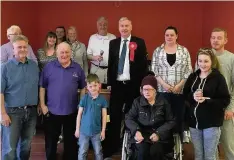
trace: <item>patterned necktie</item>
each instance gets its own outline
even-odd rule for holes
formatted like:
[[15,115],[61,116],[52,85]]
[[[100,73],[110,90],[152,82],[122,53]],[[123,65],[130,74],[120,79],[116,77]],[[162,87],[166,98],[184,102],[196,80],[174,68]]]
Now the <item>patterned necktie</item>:
[[119,60],[118,69],[118,73],[119,75],[123,74],[123,72],[125,60],[127,48],[127,44],[126,44],[128,40],[124,40],[124,43],[122,48],[121,55]]

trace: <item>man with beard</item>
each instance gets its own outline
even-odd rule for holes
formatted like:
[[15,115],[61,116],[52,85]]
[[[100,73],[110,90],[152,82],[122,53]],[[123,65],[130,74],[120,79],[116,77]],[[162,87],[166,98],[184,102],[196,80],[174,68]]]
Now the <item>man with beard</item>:
[[61,44],[59,43],[67,41],[66,40],[66,31],[64,26],[60,26],[56,27],[56,31],[55,31],[57,36],[57,40],[58,38],[57,44]]
[[227,108],[226,107],[223,125],[221,129],[221,142],[224,150],[225,156],[225,160],[234,160],[234,143],[233,139],[234,129],[234,54],[224,49],[225,45],[228,41],[227,37],[227,33],[224,29],[218,28],[214,28],[211,34],[211,38],[210,39],[211,45],[215,52],[215,54],[219,60],[221,73],[222,73],[226,80],[231,97],[231,102]]

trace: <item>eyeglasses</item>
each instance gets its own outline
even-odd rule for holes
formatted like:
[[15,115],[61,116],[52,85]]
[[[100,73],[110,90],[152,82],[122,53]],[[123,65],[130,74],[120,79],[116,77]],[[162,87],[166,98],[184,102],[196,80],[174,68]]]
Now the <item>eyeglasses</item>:
[[154,89],[143,89],[145,88],[141,89],[144,91],[142,92],[151,92],[156,90]]
[[20,34],[15,33],[13,34],[8,34],[8,36],[15,35],[13,36],[18,35]]

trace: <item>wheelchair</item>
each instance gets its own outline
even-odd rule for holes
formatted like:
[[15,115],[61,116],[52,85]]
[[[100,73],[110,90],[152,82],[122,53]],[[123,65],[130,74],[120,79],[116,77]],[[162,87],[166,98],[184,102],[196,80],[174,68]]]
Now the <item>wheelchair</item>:
[[[126,130],[125,131],[123,139],[122,150],[121,160],[134,160],[136,157],[134,153],[133,145],[134,144],[130,142],[131,136],[130,131]],[[174,139],[174,144],[175,144],[173,149],[173,153],[169,153],[165,155],[165,160],[182,160],[182,145],[179,134],[175,134],[173,135]]]

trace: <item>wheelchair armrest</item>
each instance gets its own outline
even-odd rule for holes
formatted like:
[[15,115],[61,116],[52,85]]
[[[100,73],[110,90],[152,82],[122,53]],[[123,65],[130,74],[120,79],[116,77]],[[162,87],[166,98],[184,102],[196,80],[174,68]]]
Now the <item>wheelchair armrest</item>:
[[131,134],[131,131],[127,128],[126,128],[124,133],[128,133]]

